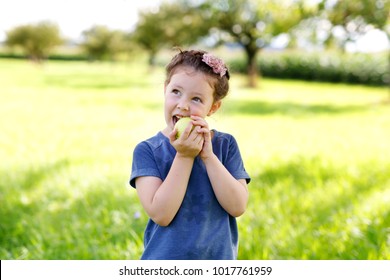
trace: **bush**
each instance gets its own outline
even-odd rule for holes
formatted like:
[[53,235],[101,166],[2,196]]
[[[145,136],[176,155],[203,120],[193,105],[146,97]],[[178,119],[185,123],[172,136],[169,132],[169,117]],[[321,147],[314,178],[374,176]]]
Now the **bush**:
[[55,24],[51,22],[47,21],[43,21],[36,24],[30,24],[18,26],[14,28],[7,32],[7,37],[5,43],[8,47],[14,48],[18,48],[23,51],[23,54],[27,56],[31,59],[35,61],[40,61],[47,58],[55,47],[63,43],[63,38],[61,37],[59,27]]
[[[52,54],[47,57],[48,60],[52,60],[69,61],[84,61],[88,60],[88,57],[86,55],[80,54]],[[24,59],[28,58],[27,56],[22,54],[16,53],[1,53],[0,51],[0,59],[4,58],[5,59]]]
[[[384,54],[346,54],[325,52],[317,53],[288,52],[278,53],[270,53],[264,52],[258,60],[258,66],[260,71],[264,77],[269,77],[285,79],[298,79],[316,81],[334,82],[360,84],[382,86],[390,83],[388,57]],[[231,70],[245,73],[245,62],[240,60],[234,60],[230,62]]]

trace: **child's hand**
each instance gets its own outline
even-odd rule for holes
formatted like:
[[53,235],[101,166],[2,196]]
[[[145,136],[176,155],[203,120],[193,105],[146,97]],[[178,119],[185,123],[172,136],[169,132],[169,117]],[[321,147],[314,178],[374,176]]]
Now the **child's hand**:
[[203,135],[204,141],[202,149],[200,153],[200,157],[204,160],[212,156],[213,154],[211,138],[212,139],[211,131],[210,131],[208,123],[203,118],[196,116],[192,116],[193,122],[195,126],[194,130],[197,130],[197,132]]
[[202,149],[204,141],[204,137],[203,134],[198,132],[199,127],[195,126],[193,128],[194,122],[193,120],[186,128],[179,138],[176,139],[177,129],[175,128],[169,135],[170,142],[177,152],[179,156],[195,158],[199,154]]

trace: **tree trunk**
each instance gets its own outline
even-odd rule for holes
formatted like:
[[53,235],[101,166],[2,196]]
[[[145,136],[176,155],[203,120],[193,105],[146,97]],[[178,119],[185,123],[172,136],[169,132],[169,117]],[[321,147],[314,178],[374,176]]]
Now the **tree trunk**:
[[154,51],[150,51],[149,54],[148,63],[149,67],[154,68],[154,67],[156,64],[156,52]]
[[[390,104],[390,49],[388,52],[388,71],[386,79],[387,77],[388,89],[388,97],[386,101],[387,102]],[[386,32],[386,34],[389,41],[390,39],[390,32]]]
[[248,86],[252,88],[258,87],[257,86],[257,82],[259,71],[258,72],[257,61],[257,53],[258,49],[246,47],[245,49],[247,57],[247,66],[248,82]]
[[387,102],[389,102],[390,104],[390,51],[389,49],[388,56],[388,69],[389,71],[387,75],[388,83],[388,98]]
[[156,62],[157,52],[153,51],[149,51],[148,64],[148,71],[151,72],[149,73],[154,72],[156,64]]

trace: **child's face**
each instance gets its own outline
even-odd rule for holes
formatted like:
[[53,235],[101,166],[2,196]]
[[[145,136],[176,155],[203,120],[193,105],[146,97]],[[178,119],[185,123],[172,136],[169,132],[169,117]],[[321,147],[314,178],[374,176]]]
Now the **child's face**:
[[220,101],[214,102],[213,94],[214,90],[211,84],[211,78],[201,72],[197,71],[190,67],[179,67],[172,76],[169,83],[165,87],[165,119],[168,127],[171,131],[175,124],[180,117],[187,117],[194,115],[204,118],[214,113],[220,107]]

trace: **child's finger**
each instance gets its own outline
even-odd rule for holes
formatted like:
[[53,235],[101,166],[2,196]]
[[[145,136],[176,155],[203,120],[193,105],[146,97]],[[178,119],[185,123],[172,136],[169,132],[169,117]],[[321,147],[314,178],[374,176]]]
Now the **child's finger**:
[[208,127],[208,124],[205,119],[202,118],[197,116],[191,116],[191,117],[193,121],[193,123],[195,126]]
[[178,131],[177,132],[177,128],[174,128],[169,134],[168,136],[170,140],[170,142],[172,142],[176,140],[176,135]]

